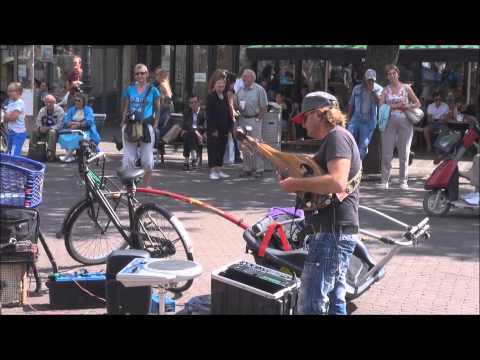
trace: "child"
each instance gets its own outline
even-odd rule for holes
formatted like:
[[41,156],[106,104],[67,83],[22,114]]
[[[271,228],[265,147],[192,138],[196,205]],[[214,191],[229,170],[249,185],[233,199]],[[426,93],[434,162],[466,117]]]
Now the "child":
[[9,84],[7,88],[8,98],[6,109],[5,119],[8,125],[8,144],[9,144],[7,153],[11,155],[19,156],[21,155],[22,147],[26,139],[27,135],[25,124],[25,108],[23,100],[20,98],[23,90],[21,84],[18,82],[14,82]]

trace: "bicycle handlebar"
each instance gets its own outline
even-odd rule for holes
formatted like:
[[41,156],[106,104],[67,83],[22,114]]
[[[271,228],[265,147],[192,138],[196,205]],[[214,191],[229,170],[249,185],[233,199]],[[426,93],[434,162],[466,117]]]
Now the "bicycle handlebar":
[[107,154],[103,152],[100,152],[98,153],[92,157],[86,160],[87,165],[88,164],[101,157],[105,158]]

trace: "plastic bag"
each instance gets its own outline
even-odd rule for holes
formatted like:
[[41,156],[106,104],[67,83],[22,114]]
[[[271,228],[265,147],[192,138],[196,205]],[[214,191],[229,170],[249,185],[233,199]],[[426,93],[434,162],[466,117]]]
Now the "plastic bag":
[[226,164],[233,164],[235,161],[235,147],[232,135],[230,132],[228,135],[228,139],[226,148],[224,156],[224,160],[223,163]]

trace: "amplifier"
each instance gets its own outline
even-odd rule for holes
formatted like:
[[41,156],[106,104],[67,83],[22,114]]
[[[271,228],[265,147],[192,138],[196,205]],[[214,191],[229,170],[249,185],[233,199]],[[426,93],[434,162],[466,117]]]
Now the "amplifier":
[[105,284],[106,278],[105,273],[82,271],[71,274],[65,274],[57,273],[50,275],[46,285],[49,289],[50,309],[73,309],[96,308],[105,307]]
[[151,286],[134,287],[128,288],[116,279],[116,275],[127,265],[134,259],[138,258],[149,259],[150,255],[147,251],[139,250],[116,250],[110,254],[107,260],[106,275],[106,288],[107,314],[128,314],[145,315],[149,313],[152,295],[152,290]]
[[212,314],[253,314],[262,315],[266,314],[279,315],[286,315],[293,314],[295,308],[298,291],[300,284],[300,280],[284,273],[255,264],[244,261],[238,261],[212,272],[211,286],[212,302]]

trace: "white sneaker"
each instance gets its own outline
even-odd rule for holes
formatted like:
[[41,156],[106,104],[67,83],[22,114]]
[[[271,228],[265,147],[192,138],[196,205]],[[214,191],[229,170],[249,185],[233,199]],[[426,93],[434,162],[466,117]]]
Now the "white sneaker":
[[409,188],[408,184],[406,183],[402,183],[399,185],[400,189],[404,190],[408,190]]
[[75,161],[75,157],[72,155],[63,155],[65,156],[60,156],[59,159],[63,162],[67,163],[71,163],[71,162]]
[[378,188],[387,190],[388,188],[389,190],[389,183],[387,182],[383,183],[385,182],[380,182],[382,183],[378,184]]
[[220,178],[219,174],[217,172],[213,171],[211,173],[210,171],[209,178],[212,180],[219,180]]
[[221,171],[218,171],[217,174],[220,178],[230,178],[230,175],[227,174]]

